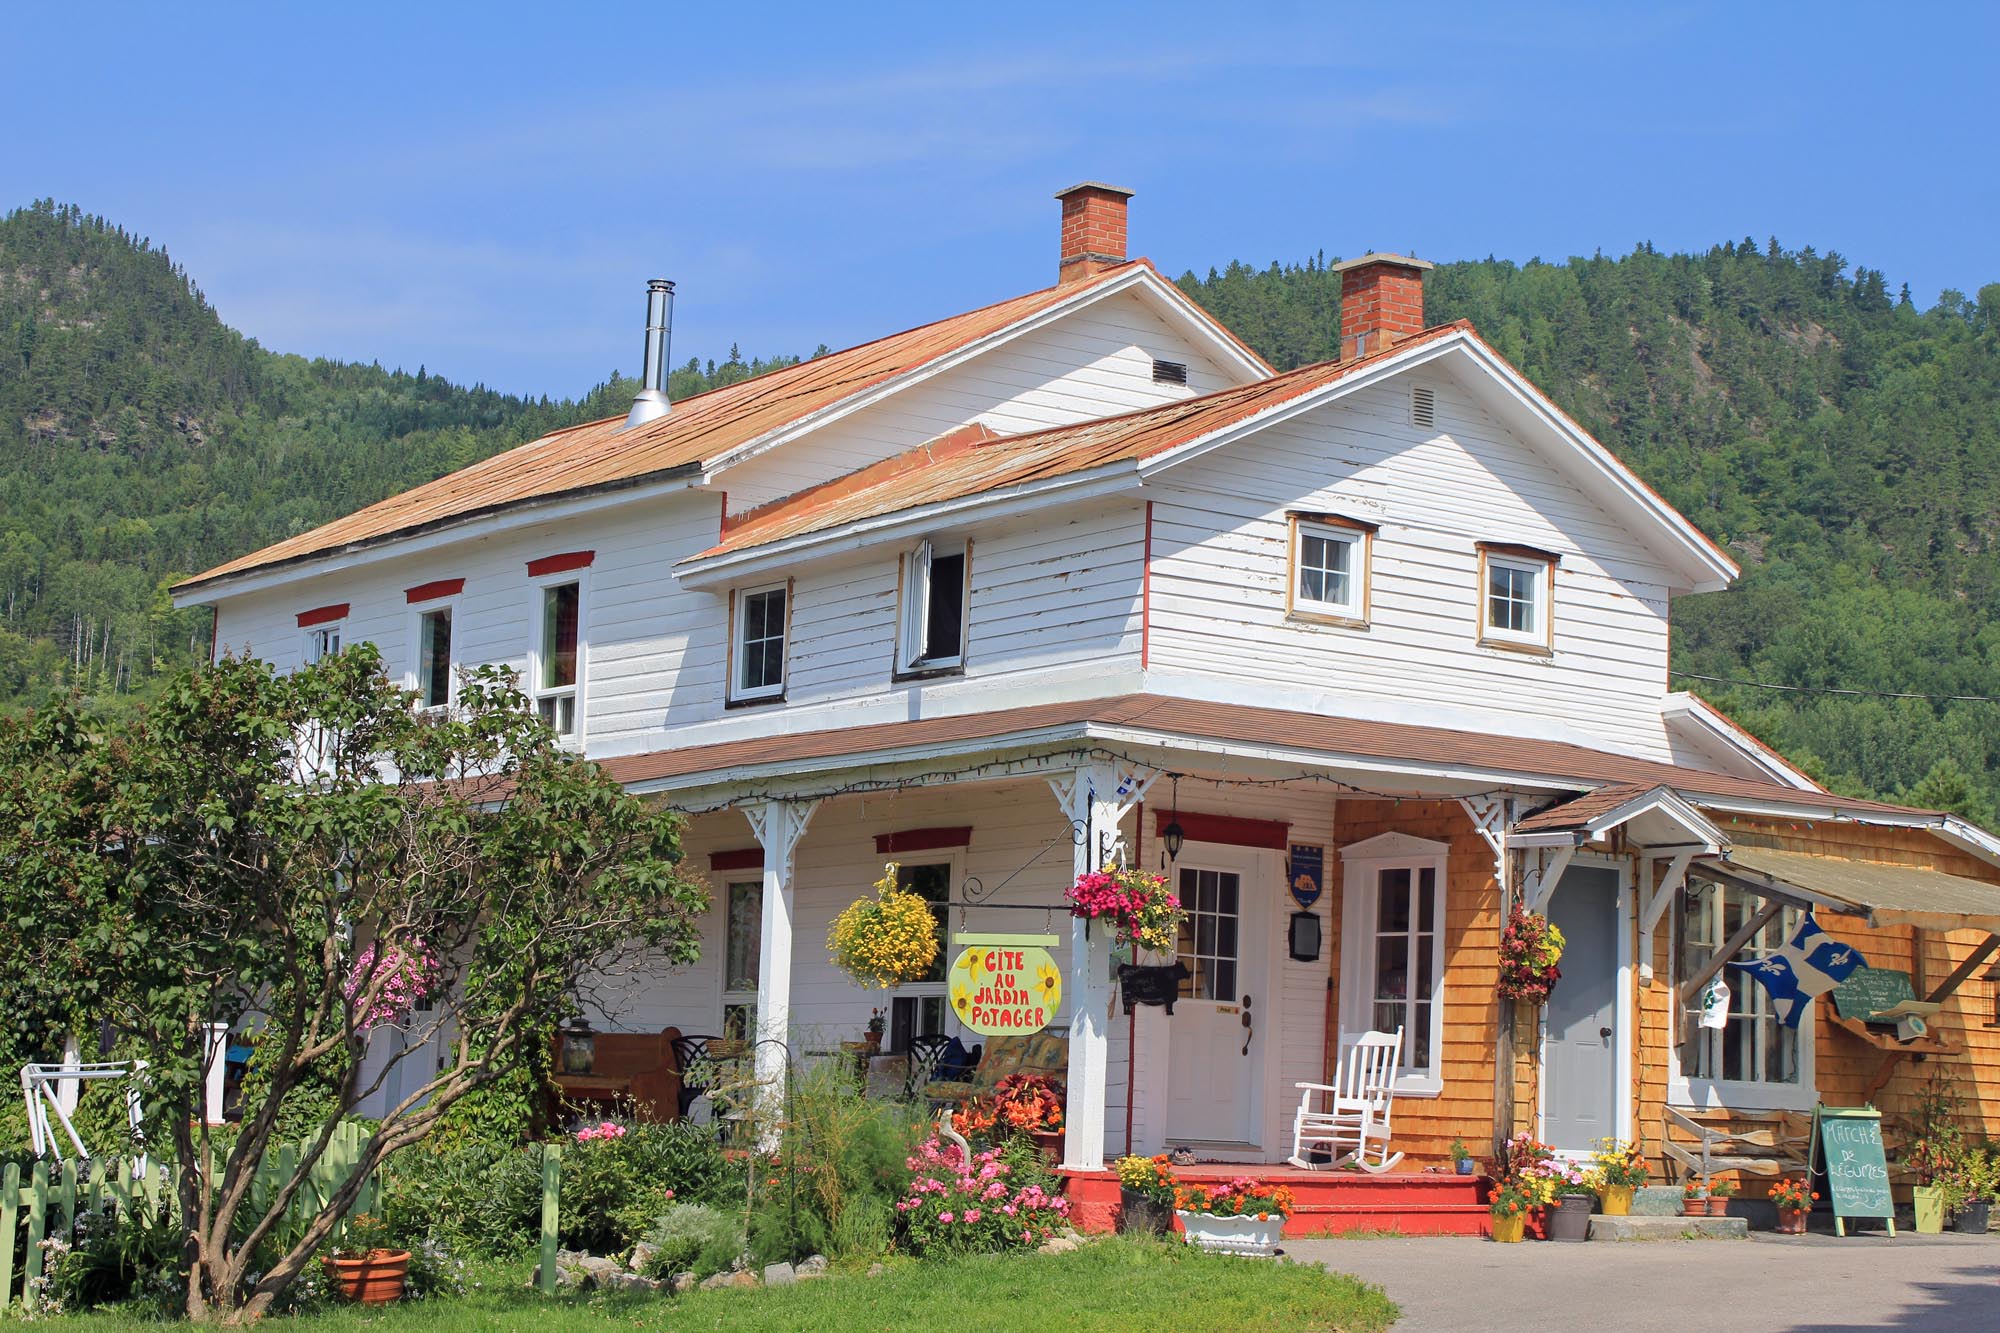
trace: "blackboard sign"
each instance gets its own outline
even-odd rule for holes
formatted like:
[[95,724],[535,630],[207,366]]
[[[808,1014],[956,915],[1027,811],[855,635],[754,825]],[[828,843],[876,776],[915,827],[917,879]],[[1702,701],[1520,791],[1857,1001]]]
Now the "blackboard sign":
[[1895,1235],[1894,1210],[1880,1126],[1880,1113],[1871,1107],[1845,1108],[1819,1105],[1814,1112],[1811,1157],[1813,1173],[1824,1176],[1838,1235],[1844,1236],[1846,1217],[1879,1217],[1887,1220],[1889,1235]]
[[1888,1010],[1897,1004],[1915,998],[1911,978],[1907,972],[1891,969],[1865,967],[1857,969],[1832,992],[1836,1011],[1843,1018],[1866,1022],[1872,1014]]

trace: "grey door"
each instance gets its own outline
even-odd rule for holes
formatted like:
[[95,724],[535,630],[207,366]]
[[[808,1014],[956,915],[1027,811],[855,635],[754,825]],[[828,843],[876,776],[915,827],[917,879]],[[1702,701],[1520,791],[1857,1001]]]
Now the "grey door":
[[1544,1058],[1544,1139],[1559,1150],[1587,1150],[1616,1133],[1616,992],[1618,969],[1618,871],[1605,867],[1571,866],[1551,896],[1548,916],[1566,937],[1559,979],[1546,1004]]

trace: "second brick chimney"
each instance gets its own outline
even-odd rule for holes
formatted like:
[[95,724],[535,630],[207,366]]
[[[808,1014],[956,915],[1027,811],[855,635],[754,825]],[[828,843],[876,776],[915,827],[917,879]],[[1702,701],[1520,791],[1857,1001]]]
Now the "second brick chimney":
[[1061,205],[1061,246],[1059,268],[1059,283],[1078,281],[1127,261],[1127,202],[1134,192],[1094,181],[1077,184],[1055,194]]
[[1424,329],[1423,273],[1433,267],[1432,263],[1401,255],[1372,252],[1331,266],[1342,277],[1340,359],[1346,360],[1382,351]]

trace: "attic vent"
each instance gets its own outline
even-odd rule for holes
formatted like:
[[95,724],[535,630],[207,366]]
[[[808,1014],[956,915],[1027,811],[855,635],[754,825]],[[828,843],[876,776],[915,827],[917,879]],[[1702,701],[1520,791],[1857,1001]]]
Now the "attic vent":
[[1423,428],[1432,428],[1435,424],[1435,390],[1429,386],[1413,385],[1411,391],[1411,416],[1413,425]]
[[1152,363],[1152,379],[1154,383],[1180,385],[1186,385],[1188,381],[1188,366],[1184,363],[1155,359]]

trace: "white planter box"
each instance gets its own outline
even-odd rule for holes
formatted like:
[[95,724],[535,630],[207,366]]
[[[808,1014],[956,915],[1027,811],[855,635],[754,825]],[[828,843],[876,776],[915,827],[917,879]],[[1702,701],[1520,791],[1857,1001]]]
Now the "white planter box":
[[1255,1257],[1270,1257],[1275,1253],[1285,1220],[1275,1214],[1262,1221],[1250,1216],[1219,1216],[1175,1210],[1186,1234],[1187,1242],[1209,1251]]

